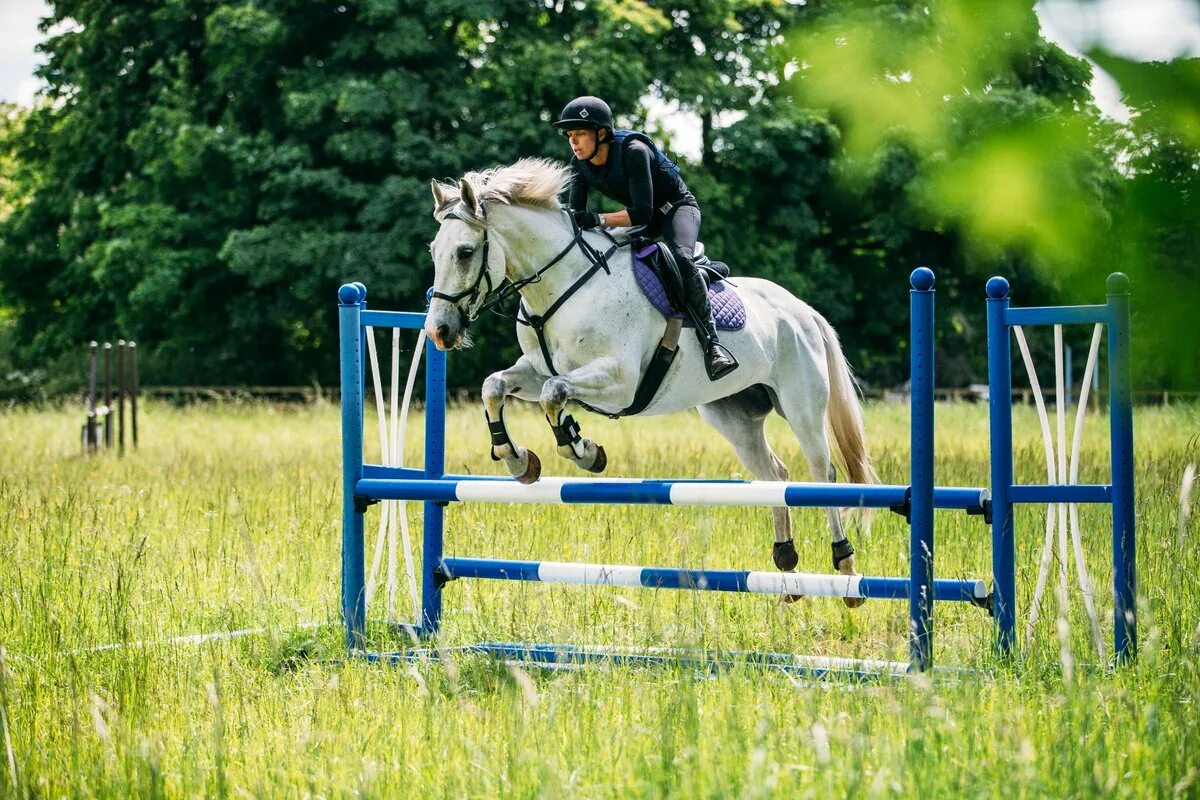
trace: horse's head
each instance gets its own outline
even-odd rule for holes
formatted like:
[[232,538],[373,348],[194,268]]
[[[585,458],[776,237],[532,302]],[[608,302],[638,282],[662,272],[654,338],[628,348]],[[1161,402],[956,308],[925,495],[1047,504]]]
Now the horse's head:
[[470,323],[479,312],[489,294],[503,282],[505,275],[505,258],[502,248],[489,238],[486,212],[476,198],[474,187],[464,179],[455,187],[434,180],[432,184],[435,217],[440,223],[440,228],[430,247],[434,268],[433,292],[425,325],[425,332],[440,350],[452,349],[463,344],[463,336]]
[[558,198],[571,174],[567,165],[539,158],[523,158],[511,165],[468,174],[456,185],[433,181],[434,216],[441,226],[430,247],[435,269],[433,292],[424,330],[441,350],[463,345],[463,334],[472,319],[484,308],[494,290],[499,289],[507,275],[515,281],[534,264],[545,264],[543,250],[548,247],[562,248],[549,233],[557,225],[560,233],[570,236],[569,222],[564,218]]

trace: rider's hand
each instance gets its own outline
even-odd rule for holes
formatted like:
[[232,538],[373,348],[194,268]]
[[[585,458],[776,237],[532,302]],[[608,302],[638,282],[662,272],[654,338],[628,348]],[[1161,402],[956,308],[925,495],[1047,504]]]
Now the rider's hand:
[[576,225],[581,229],[590,229],[600,227],[602,224],[601,214],[584,211],[573,211],[572,215]]

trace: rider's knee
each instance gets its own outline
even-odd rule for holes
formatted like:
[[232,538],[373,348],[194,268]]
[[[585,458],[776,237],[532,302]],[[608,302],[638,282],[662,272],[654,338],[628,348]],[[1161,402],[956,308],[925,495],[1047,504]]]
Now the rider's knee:
[[694,268],[694,254],[690,249],[676,246],[672,246],[671,251],[676,261],[682,270],[689,270]]

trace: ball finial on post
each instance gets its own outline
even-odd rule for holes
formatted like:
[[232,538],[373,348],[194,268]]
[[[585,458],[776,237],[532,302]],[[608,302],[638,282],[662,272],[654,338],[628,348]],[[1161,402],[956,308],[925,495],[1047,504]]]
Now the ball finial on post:
[[910,280],[910,284],[913,289],[919,291],[928,291],[932,289],[935,281],[935,276],[933,271],[927,267],[919,267],[911,273]]
[[1128,276],[1121,272],[1114,272],[1107,277],[1106,284],[1107,295],[1121,295],[1130,293],[1130,282]]
[[999,276],[994,276],[987,281],[986,288],[987,296],[992,299],[1003,299],[1009,295],[1010,287],[1009,283],[1006,278]]
[[348,283],[342,285],[337,292],[339,301],[343,305],[354,305],[360,302],[365,295],[365,289],[360,291],[360,284],[354,283]]

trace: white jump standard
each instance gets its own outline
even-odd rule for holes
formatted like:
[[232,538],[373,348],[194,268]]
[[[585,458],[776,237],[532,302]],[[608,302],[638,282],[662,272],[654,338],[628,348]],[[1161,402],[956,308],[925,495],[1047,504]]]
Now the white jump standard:
[[[511,478],[445,475],[445,352],[425,347],[425,448],[423,468],[364,463],[363,450],[366,337],[373,328],[423,329],[425,314],[367,310],[363,284],[345,284],[339,291],[343,449],[342,605],[350,653],[373,660],[405,661],[437,654],[433,647],[388,653],[370,651],[366,637],[364,514],[372,504],[385,500],[422,501],[424,524],[419,616],[410,626],[423,639],[439,634],[444,596],[456,581],[485,579],[618,587],[909,600],[909,662],[816,659],[778,653],[682,653],[671,648],[634,650],[554,644],[485,642],[454,649],[549,665],[603,662],[625,664],[696,663],[713,667],[729,663],[751,663],[814,677],[892,675],[933,668],[933,602],[965,601],[989,610],[995,618],[995,641],[1001,655],[1016,647],[1015,580],[1012,510],[1015,503],[1110,503],[1114,513],[1114,644],[1117,657],[1133,656],[1136,644],[1133,610],[1132,429],[1129,409],[1128,286],[1113,276],[1108,305],[1009,310],[1006,281],[989,281],[992,475],[1003,487],[994,500],[986,488],[934,486],[934,275],[921,267],[911,277],[912,360],[911,455],[909,485],[757,481],[659,480],[547,477],[526,485]],[[445,508],[456,502],[571,504],[739,505],[772,507],[883,508],[906,516],[910,531],[910,569],[907,577],[673,568],[445,556],[444,547]],[[1099,485],[1012,486],[1010,327],[1015,325],[1075,323],[1105,324],[1110,340],[1113,482]],[[934,508],[977,514],[992,526],[993,590],[982,580],[934,579]]]

